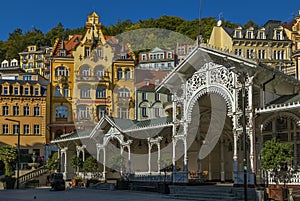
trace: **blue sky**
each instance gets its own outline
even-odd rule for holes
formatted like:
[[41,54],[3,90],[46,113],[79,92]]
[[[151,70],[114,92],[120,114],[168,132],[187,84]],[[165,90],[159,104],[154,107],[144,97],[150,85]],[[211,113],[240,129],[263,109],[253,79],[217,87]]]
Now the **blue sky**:
[[[103,24],[107,26],[116,23],[118,19],[125,20],[130,18],[133,22],[150,18],[158,18],[163,15],[177,16],[189,20],[199,18],[200,14],[200,0],[159,0],[143,1],[133,0],[129,1],[119,0],[53,0],[49,1],[31,0],[24,1],[22,0],[6,0],[1,2],[0,23],[1,21],[0,40],[6,40],[11,32],[17,28],[21,28],[24,32],[29,31],[33,26],[41,30],[45,33],[60,22],[67,28],[75,28],[84,26],[87,15],[93,11],[98,13]],[[259,25],[263,25],[267,20],[272,19],[289,22],[297,15],[300,8],[300,0],[290,0],[286,1],[278,0],[253,0],[249,1],[233,0],[202,0],[202,17],[212,17],[217,18],[221,14],[222,19],[230,21],[234,23],[245,24],[250,18]]]

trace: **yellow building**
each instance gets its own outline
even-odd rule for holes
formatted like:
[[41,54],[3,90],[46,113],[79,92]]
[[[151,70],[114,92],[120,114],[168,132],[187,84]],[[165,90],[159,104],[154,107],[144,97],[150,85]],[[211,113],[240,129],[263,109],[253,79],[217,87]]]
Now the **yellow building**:
[[300,38],[300,9],[298,12],[298,16],[295,17],[289,24],[287,23],[284,24],[285,30],[289,39],[293,42],[292,45],[292,58],[296,67],[297,77],[299,80],[300,78]]
[[[113,104],[118,104],[118,94],[127,99],[123,99],[128,106],[129,101],[134,101],[134,89],[133,74],[134,62],[126,53],[122,52],[122,48],[114,37],[104,36],[102,31],[98,13],[93,12],[88,16],[88,20],[86,23],[86,32],[77,46],[73,53],[74,57],[74,79],[73,112],[77,128],[78,129],[90,129],[94,127],[96,121],[100,119],[104,114],[116,116],[122,112],[119,108]],[[124,118],[134,118],[134,114],[133,110],[129,115],[129,108],[128,110],[128,114],[125,114]],[[122,77],[118,78],[115,70],[122,70]],[[125,79],[125,72],[126,70],[130,71],[130,78]],[[114,91],[118,88],[122,89],[123,93],[120,91]],[[118,86],[119,82],[122,86]]]
[[67,41],[63,40],[57,39],[53,47],[53,50],[51,54],[51,83],[48,95],[48,111],[47,115],[48,123],[48,128],[52,139],[54,139],[62,134],[71,132],[75,129],[74,124],[72,111],[72,105],[74,86],[74,58],[72,52],[81,39],[83,35],[72,35]]
[[0,143],[3,145],[9,145],[16,146],[17,143],[18,133],[20,133],[20,146],[22,154],[30,154],[34,153],[38,156],[44,156],[45,144],[49,143],[50,141],[46,131],[46,98],[48,81],[38,74],[25,72],[18,66],[11,67],[9,66],[4,68],[0,67],[0,118]]
[[134,109],[135,103],[135,80],[134,82],[135,75],[135,71],[134,69],[135,65],[134,60],[129,57],[130,58],[124,59],[120,59],[113,62],[113,81],[112,79],[113,85],[113,106],[111,114],[112,117],[120,118],[125,119],[135,119],[135,113]]
[[270,65],[274,68],[279,70],[289,75],[296,77],[296,68],[291,59],[292,49],[291,50],[292,42],[288,37],[280,21],[269,20],[265,25],[259,28],[255,29],[252,27],[245,29],[241,27],[233,28],[226,28],[221,26],[216,26],[214,27],[208,42],[208,46],[246,58],[256,60],[264,64]]
[[29,45],[24,51],[19,53],[20,57],[20,66],[27,72],[32,72],[37,73],[43,76],[48,79],[50,78],[50,55],[52,48],[47,46],[39,47],[36,45]]

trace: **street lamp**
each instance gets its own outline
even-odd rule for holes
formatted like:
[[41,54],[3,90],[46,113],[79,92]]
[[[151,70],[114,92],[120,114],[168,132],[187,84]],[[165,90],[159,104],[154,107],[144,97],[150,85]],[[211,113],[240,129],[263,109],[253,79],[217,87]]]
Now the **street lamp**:
[[245,104],[246,98],[246,88],[245,84],[246,82],[247,74],[251,73],[244,69],[238,69],[234,67],[231,67],[230,70],[231,70],[237,74],[239,76],[239,80],[242,85],[241,91],[242,93],[242,125],[243,143],[243,164],[244,182],[244,200],[247,201],[247,190],[248,186],[247,173],[247,143],[246,124],[246,102]]
[[17,184],[16,188],[19,189],[19,180],[20,164],[20,121],[8,118],[5,118],[5,120],[18,123],[18,130],[17,135],[18,133],[17,148]]
[[240,76],[240,80],[242,84],[242,118],[243,136],[243,141],[244,155],[243,162],[244,180],[244,200],[247,201],[247,154],[246,131],[246,112],[245,95],[245,87],[246,75],[245,73],[241,73]]

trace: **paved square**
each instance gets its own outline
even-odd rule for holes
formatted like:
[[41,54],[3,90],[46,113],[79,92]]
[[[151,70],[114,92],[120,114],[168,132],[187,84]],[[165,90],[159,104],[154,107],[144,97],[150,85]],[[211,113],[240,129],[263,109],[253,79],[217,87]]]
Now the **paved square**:
[[100,200],[107,201],[119,201],[123,200],[127,201],[170,201],[174,199],[168,197],[168,195],[158,193],[150,192],[119,190],[112,191],[108,190],[83,189],[76,188],[70,189],[63,191],[52,191],[48,188],[39,188],[37,189],[31,189],[9,190],[0,190],[0,201],[102,201]]

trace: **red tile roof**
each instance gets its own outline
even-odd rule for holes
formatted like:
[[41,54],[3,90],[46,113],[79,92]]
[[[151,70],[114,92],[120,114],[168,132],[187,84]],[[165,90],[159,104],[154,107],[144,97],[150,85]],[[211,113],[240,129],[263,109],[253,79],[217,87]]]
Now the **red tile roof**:
[[53,55],[60,56],[60,51],[62,47],[62,41],[64,44],[64,48],[66,51],[66,55],[67,57],[71,57],[73,56],[72,53],[73,48],[75,48],[80,42],[83,36],[79,34],[75,34],[77,35],[73,35],[68,41],[64,41],[60,40],[55,48],[54,53],[55,54]]
[[137,89],[154,89],[156,86],[158,80],[159,84],[167,75],[170,71],[164,71],[146,70],[136,69],[135,72],[135,85]]

